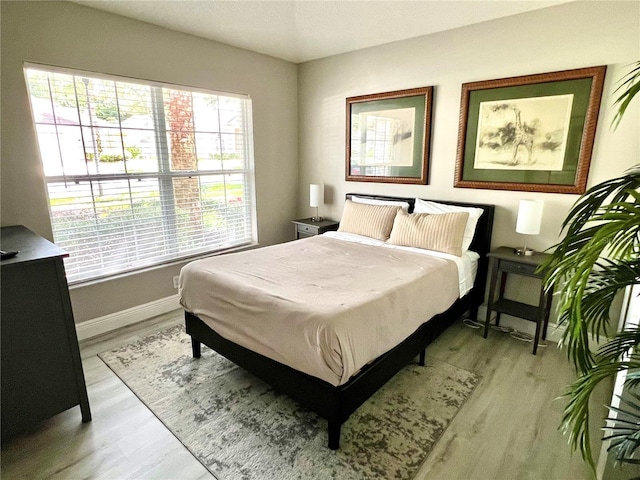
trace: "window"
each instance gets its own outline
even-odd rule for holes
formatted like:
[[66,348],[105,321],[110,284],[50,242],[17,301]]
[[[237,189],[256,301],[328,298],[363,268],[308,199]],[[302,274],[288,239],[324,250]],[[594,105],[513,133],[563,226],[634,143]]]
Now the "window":
[[255,242],[256,234],[251,103],[247,96],[200,90],[179,86],[28,65],[25,72],[48,192],[54,241],[71,255],[65,261],[69,283],[91,280]]
[[361,168],[360,174],[383,176],[388,176],[392,174],[392,167],[412,167],[413,137],[411,131],[412,126],[415,122],[415,110],[394,109],[385,111],[363,112],[352,119],[352,127],[357,134],[352,138],[351,153],[352,161]]

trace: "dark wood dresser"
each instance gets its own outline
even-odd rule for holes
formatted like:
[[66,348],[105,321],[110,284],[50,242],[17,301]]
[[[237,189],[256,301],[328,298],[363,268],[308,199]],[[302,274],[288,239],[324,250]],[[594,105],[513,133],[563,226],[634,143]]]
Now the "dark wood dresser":
[[67,254],[55,245],[22,226],[1,227],[0,247],[3,251],[14,250],[20,251],[16,256],[0,261],[1,369],[1,435],[3,443],[12,436],[35,427],[44,420],[79,404],[83,423],[91,420],[90,410],[63,261]]

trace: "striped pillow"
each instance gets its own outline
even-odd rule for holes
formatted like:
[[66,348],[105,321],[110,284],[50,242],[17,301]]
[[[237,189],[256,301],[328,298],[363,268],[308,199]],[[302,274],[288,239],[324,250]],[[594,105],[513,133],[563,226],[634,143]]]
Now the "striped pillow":
[[388,239],[397,213],[400,209],[400,206],[375,205],[356,203],[350,200],[346,200],[344,209],[338,231],[348,233],[362,235],[384,241]]
[[432,214],[424,213],[408,214],[401,211],[396,215],[390,237],[387,243],[395,245],[414,247],[437,251],[458,256],[462,256],[462,245],[465,229],[469,214],[465,212],[460,212],[440,214]]

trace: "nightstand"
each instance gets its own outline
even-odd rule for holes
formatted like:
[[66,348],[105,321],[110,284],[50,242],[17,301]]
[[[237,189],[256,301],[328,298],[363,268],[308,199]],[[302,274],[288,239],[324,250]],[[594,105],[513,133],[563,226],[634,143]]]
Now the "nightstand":
[[303,238],[318,235],[330,231],[338,230],[339,222],[333,220],[327,219],[320,221],[312,221],[310,217],[305,219],[293,220],[295,228],[295,239]]
[[[503,246],[489,253],[490,263],[490,286],[484,332],[484,338],[487,338],[492,310],[496,312],[496,326],[499,322],[501,313],[525,319],[536,323],[536,328],[533,345],[533,354],[536,354],[539,340],[541,335],[543,340],[546,339],[546,335],[553,291],[544,292],[543,282],[544,272],[537,272],[537,268],[551,255],[535,251],[531,256],[517,255],[512,248]],[[505,298],[504,295],[507,277],[510,274],[532,277],[540,280],[539,300],[537,305],[531,305]],[[494,299],[499,276],[500,282],[498,298]]]

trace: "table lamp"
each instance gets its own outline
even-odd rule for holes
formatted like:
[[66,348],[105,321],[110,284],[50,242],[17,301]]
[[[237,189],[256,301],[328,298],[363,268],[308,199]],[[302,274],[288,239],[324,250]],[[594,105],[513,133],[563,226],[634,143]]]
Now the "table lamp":
[[310,219],[314,222],[320,222],[324,219],[318,215],[318,207],[324,203],[324,184],[310,184],[310,206],[316,208],[316,215]]
[[[525,235],[537,235],[540,231],[544,202],[541,200],[533,200],[527,199],[525,200],[520,200],[519,205],[516,227],[516,232]],[[526,236],[525,238],[524,247],[514,249],[517,255],[524,255],[528,256],[534,254],[533,250],[526,247]]]

